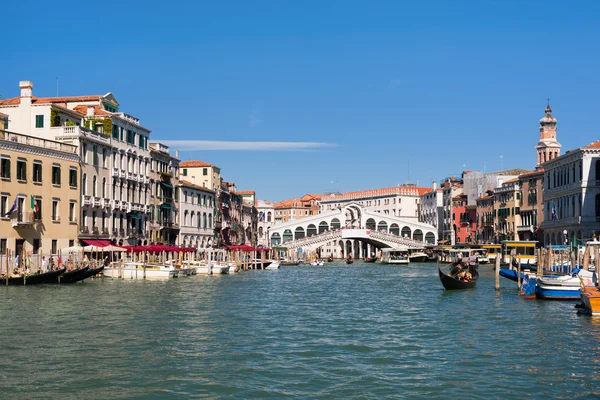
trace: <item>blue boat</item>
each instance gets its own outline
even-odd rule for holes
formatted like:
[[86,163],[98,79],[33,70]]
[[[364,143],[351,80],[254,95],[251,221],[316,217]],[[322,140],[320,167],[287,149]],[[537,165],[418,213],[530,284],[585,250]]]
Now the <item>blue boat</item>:
[[[504,268],[500,268],[499,275],[515,282],[518,282],[518,271]],[[525,276],[525,275],[522,271],[521,274],[521,280],[523,280]]]

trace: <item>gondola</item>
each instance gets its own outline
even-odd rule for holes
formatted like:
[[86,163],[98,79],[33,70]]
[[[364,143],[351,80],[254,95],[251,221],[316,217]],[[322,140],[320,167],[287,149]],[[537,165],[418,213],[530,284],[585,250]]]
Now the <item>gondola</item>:
[[351,264],[353,263],[353,259],[349,258],[347,259],[346,260],[346,264]]
[[84,274],[83,278],[80,280],[88,279],[86,278],[92,277],[98,274],[104,270],[104,265],[97,268],[91,268],[87,270]]
[[330,256],[327,258],[327,262],[333,262],[334,260],[333,256]]
[[374,257],[368,257],[363,261],[366,263],[374,263],[376,262],[376,258]]
[[469,272],[471,273],[472,277],[471,281],[465,282],[460,280],[456,278],[446,274],[438,267],[438,271],[440,279],[442,284],[446,290],[453,290],[468,289],[475,288],[477,280],[479,276],[478,272],[476,268],[469,268]]
[[49,280],[45,283],[74,283],[84,279],[84,275],[89,269],[89,267],[85,267],[77,269],[71,271],[65,272],[61,275],[56,277],[51,280]]
[[[63,268],[59,270],[55,270],[44,273],[29,275],[24,278],[22,276],[20,277],[8,278],[8,285],[25,285],[40,284],[45,283],[54,279],[65,272],[66,268]],[[6,278],[0,280],[4,284],[6,284]]]

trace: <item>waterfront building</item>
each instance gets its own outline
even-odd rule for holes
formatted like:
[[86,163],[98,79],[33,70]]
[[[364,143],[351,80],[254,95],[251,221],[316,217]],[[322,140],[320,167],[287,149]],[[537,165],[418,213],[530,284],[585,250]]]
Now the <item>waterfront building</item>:
[[490,190],[493,190],[501,186],[503,182],[516,178],[521,174],[528,171],[518,168],[516,169],[504,170],[495,172],[487,173],[480,171],[466,171],[462,173],[463,188],[463,192],[467,197],[467,205],[476,205],[476,200]]
[[73,245],[78,233],[78,218],[80,210],[80,199],[79,178],[80,172],[78,151],[76,146],[4,130],[6,115],[0,113],[0,212],[0,253],[4,254],[8,250],[21,254],[24,245],[28,254],[41,252],[46,255],[57,254],[59,249]]
[[477,232],[476,211],[476,205],[467,205],[467,195],[463,193],[457,196],[452,199],[452,227],[456,241],[456,244],[470,244],[476,241]]
[[150,224],[149,235],[151,241],[158,243],[169,245],[173,245],[178,244],[179,240],[180,226],[180,218],[177,186],[179,183],[179,162],[177,151],[175,156],[171,155],[168,147],[163,144],[153,142],[149,144],[151,162],[150,165],[150,195],[148,207]]
[[320,211],[320,205],[319,203],[322,198],[322,196],[318,194],[307,194],[300,198],[296,198],[279,202],[274,205],[275,211],[275,221],[278,223],[284,223],[308,217],[308,216],[317,215]]
[[269,232],[271,228],[275,223],[275,218],[274,220],[275,212],[274,203],[261,200],[257,200],[256,204],[258,217],[258,225],[257,242],[259,246],[269,247],[271,245],[268,240],[269,236]]
[[236,193],[242,198],[242,218],[241,223],[245,233],[244,243],[253,247],[257,247],[258,237],[258,212],[256,206],[256,199],[255,191],[251,190],[246,191],[240,191]]
[[544,168],[539,168],[519,175],[519,185],[521,189],[520,198],[521,196],[520,213],[521,223],[517,228],[519,240],[532,240],[537,241],[543,244],[543,236],[541,233],[540,227],[543,221],[543,182]]
[[321,213],[341,208],[353,202],[359,204],[369,210],[386,215],[404,218],[413,218],[418,219],[419,215],[421,195],[432,190],[429,188],[418,187],[410,184],[394,187],[343,193],[324,195],[320,201],[320,207]]
[[215,192],[207,187],[197,185],[193,182],[184,179],[179,182],[177,190],[180,193],[174,197],[179,199],[179,211],[181,216],[180,220],[179,243],[185,247],[196,247],[200,253],[212,247],[214,236],[214,229],[213,222],[215,202]]
[[[453,226],[453,213],[452,209],[454,204],[452,200],[463,193],[463,181],[459,180],[455,177],[450,177],[445,179],[444,183],[442,185],[442,201],[443,207],[442,211],[443,219],[442,229],[439,244],[445,244],[456,245],[456,231]],[[439,234],[439,228],[438,230],[438,236]]]
[[519,178],[515,178],[503,183],[500,187],[495,189],[494,194],[494,206],[495,220],[494,218],[496,244],[506,240],[519,240],[517,229],[521,224],[520,212],[521,196],[521,190]]
[[437,187],[437,182],[434,181],[431,190],[422,194],[420,201],[420,212],[419,221],[434,226],[438,229],[438,234],[440,238],[443,225],[443,189]]
[[150,153],[148,147],[150,130],[142,126],[137,118],[119,111],[120,106],[111,92],[103,95],[48,97],[42,98],[33,96],[33,85],[31,81],[20,81],[21,96],[0,101],[0,111],[9,115],[10,126],[23,133],[36,137],[69,143],[77,147],[81,165],[80,187],[81,193],[81,210],[79,239],[92,244],[108,242],[97,242],[98,239],[109,239],[119,244],[148,244],[146,227],[149,217],[150,176]]
[[544,220],[541,226],[543,232],[545,244],[582,243],[595,235],[597,237],[600,230],[600,140],[586,146],[568,151],[564,154],[543,163],[543,182]]
[[200,160],[187,160],[180,163],[181,172],[182,178],[191,181],[195,181],[197,185],[209,188],[216,193],[220,190],[221,180],[221,169],[218,167]]
[[495,238],[494,221],[494,217],[495,213],[494,208],[494,190],[489,190],[476,200],[476,210],[477,232],[477,243],[494,243]]

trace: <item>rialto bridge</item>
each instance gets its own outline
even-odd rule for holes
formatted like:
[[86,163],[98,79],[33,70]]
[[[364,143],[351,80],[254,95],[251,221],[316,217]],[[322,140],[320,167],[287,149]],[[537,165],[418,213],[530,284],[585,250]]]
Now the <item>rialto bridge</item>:
[[334,257],[346,257],[351,254],[356,258],[363,258],[375,254],[377,249],[386,248],[408,248],[421,249],[428,245],[433,245],[437,243],[437,230],[434,226],[419,222],[415,219],[395,217],[368,210],[356,203],[351,203],[337,209],[283,224],[278,224],[269,228],[268,235],[271,246],[283,246],[294,252],[300,249],[305,254],[315,251],[324,257],[319,248],[333,244],[334,248]]

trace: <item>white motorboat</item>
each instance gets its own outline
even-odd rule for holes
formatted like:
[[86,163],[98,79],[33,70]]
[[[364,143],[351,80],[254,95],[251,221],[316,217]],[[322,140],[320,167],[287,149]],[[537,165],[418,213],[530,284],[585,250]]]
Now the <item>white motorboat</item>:
[[382,249],[382,257],[381,262],[385,264],[409,264],[410,262],[408,251],[409,250],[401,248],[399,249]]
[[316,259],[311,262],[312,267],[313,266],[322,266],[324,265],[324,261],[322,260]]
[[265,267],[265,270],[276,270],[280,268],[280,262],[278,261],[271,261],[267,267]]
[[179,271],[172,266],[168,267],[160,264],[148,264],[129,262],[125,262],[121,268],[120,262],[113,262],[109,267],[105,267],[103,271],[103,276],[116,279],[120,278],[125,279],[164,279],[179,277]]
[[414,251],[409,254],[409,262],[413,262],[418,263],[426,262],[428,259],[428,255],[425,253],[421,251]]
[[211,264],[212,274],[229,274],[230,270],[230,265],[224,263],[220,263],[216,262]]

